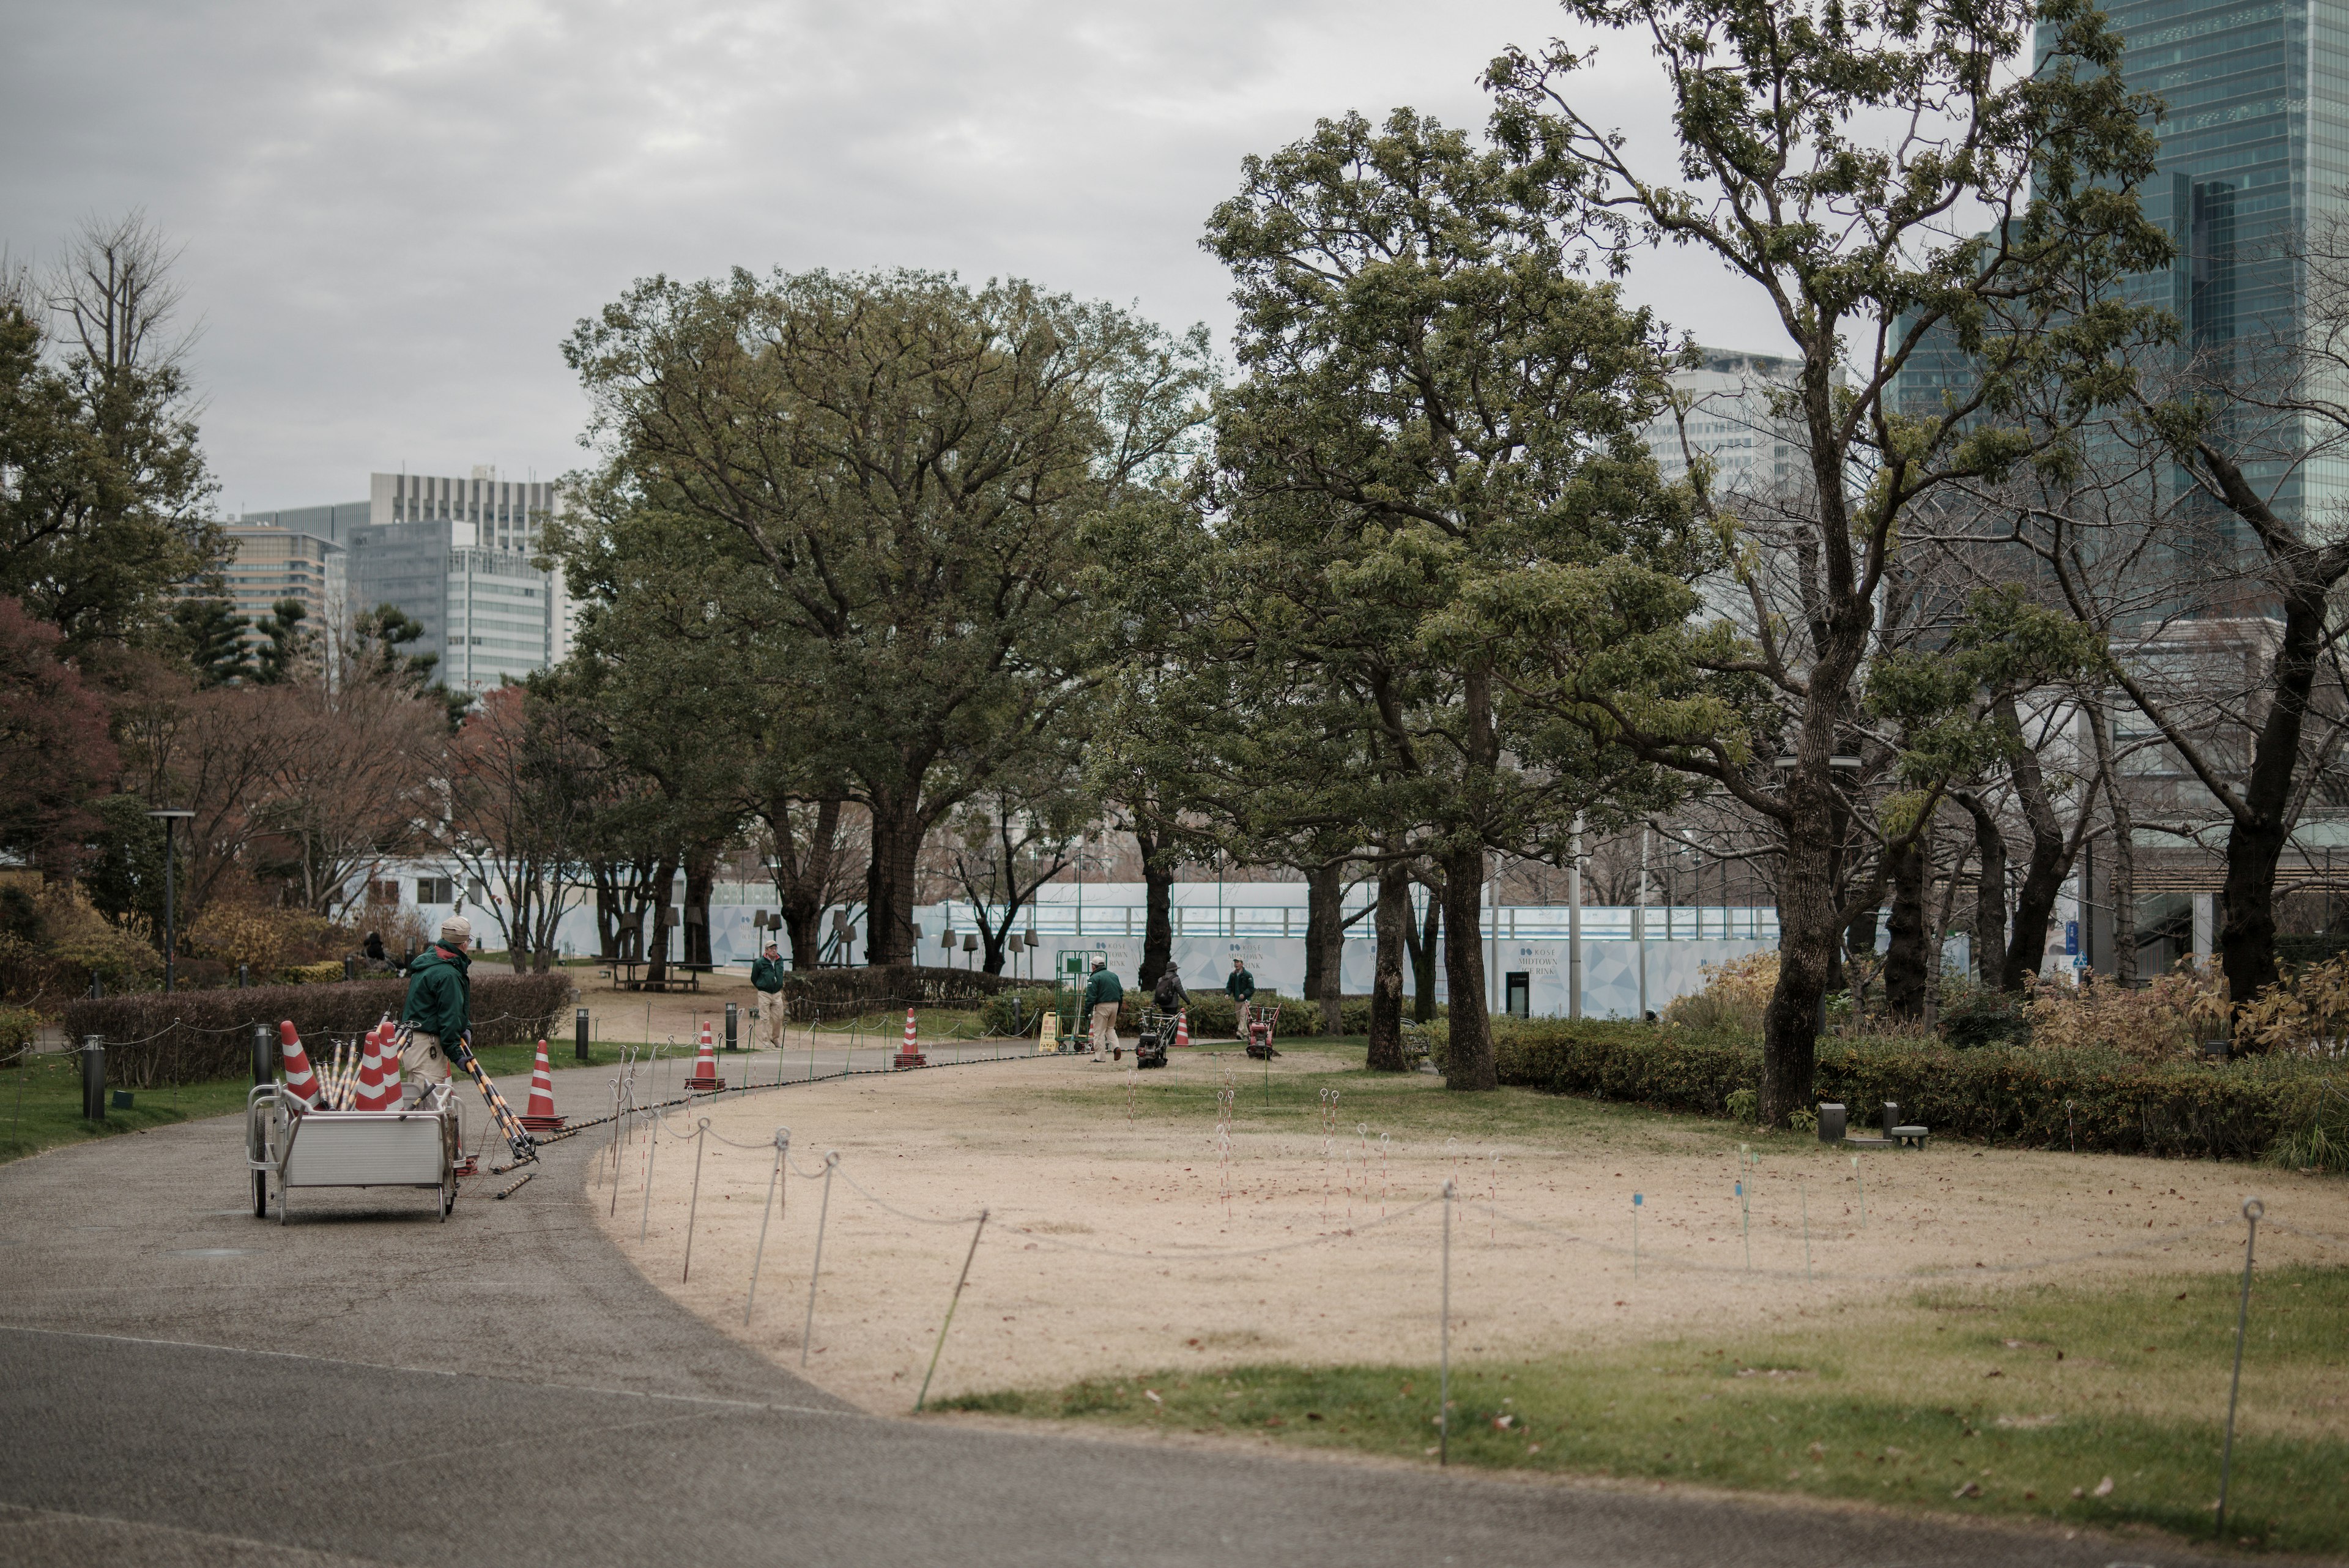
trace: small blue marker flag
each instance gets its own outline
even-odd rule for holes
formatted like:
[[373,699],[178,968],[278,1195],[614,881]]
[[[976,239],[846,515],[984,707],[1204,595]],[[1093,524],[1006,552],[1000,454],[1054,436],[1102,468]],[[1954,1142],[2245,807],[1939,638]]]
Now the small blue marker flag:
[[1742,1197],[1743,1191],[1742,1181],[1735,1184],[1733,1189],[1733,1195]]
[[1633,1202],[1635,1207],[1643,1205],[1643,1195],[1636,1192],[1633,1196]]

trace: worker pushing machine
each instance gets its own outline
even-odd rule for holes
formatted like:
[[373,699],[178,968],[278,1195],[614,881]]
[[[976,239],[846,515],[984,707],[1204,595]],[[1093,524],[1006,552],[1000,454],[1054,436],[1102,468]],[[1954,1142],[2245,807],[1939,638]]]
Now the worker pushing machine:
[[1253,977],[1241,959],[1235,957],[1232,972],[1227,978],[1224,988],[1235,1003],[1237,1033],[1241,1039],[1247,1040],[1250,1003],[1257,989]]
[[1085,1015],[1090,1021],[1090,1049],[1107,1059],[1121,1048],[1116,1026],[1119,1008],[1123,997],[1122,983],[1107,967],[1105,958],[1094,957],[1083,997]]
[[786,967],[774,942],[770,940],[764,946],[762,955],[753,960],[750,968],[750,982],[758,994],[757,1010],[766,1046],[778,1049],[781,1046],[785,1011],[781,996],[785,982]]

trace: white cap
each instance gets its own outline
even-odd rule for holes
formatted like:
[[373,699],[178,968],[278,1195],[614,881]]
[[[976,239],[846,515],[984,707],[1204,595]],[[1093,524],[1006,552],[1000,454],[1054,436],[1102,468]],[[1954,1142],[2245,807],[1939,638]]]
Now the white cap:
[[443,921],[439,933],[439,940],[444,943],[457,943],[469,942],[473,933],[469,920],[461,916],[452,916]]

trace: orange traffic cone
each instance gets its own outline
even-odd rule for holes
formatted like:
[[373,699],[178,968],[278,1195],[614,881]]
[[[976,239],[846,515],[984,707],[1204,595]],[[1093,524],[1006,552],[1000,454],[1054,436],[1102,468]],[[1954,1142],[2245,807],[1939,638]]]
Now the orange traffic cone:
[[725,1088],[725,1081],[717,1075],[713,1042],[709,1026],[706,1022],[701,1026],[698,1056],[693,1075],[687,1079],[685,1086],[690,1091],[718,1091]]
[[380,1109],[382,1059],[380,1044],[377,1030],[369,1029],[363,1037],[359,1049],[360,1058],[348,1109],[363,1111]]
[[280,1023],[281,1052],[284,1058],[286,1087],[305,1106],[317,1105],[321,1096],[321,1085],[292,1021],[286,1020]]
[[372,1108],[379,1110],[398,1108],[401,1098],[404,1064],[397,1039],[398,1026],[388,1019],[377,1024],[375,1032],[380,1061],[378,1094]]
[[893,1060],[893,1067],[898,1069],[919,1068],[926,1065],[926,1058],[918,1051],[916,1009],[908,1005],[905,1033],[900,1051]]
[[527,1110],[521,1118],[523,1127],[533,1132],[563,1130],[565,1119],[555,1112],[552,1090],[551,1073],[545,1039],[540,1038],[537,1044]]
[[1175,1048],[1186,1048],[1190,1046],[1191,1042],[1187,1028],[1187,1010],[1178,1011],[1177,1026],[1174,1042]]

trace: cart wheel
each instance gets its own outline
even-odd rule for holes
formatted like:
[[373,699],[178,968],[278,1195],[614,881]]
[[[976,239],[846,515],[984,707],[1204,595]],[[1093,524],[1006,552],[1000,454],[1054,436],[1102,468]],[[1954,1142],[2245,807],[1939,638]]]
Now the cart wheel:
[[440,1190],[440,1219],[444,1224],[453,1206],[453,1193],[450,1187],[444,1185]]
[[266,1219],[268,1207],[267,1193],[267,1179],[265,1171],[256,1170],[252,1172],[254,1211],[254,1218]]

